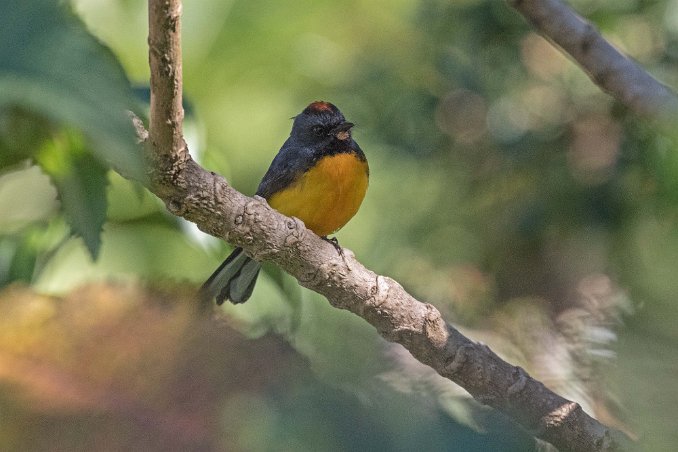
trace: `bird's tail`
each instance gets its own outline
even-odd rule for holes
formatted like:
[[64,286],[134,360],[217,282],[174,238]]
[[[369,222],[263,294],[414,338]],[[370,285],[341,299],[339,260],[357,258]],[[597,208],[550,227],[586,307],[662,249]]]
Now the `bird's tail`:
[[228,300],[235,304],[246,302],[250,297],[254,288],[261,266],[258,262],[247,256],[244,252],[242,248],[236,248],[208,279],[201,288],[200,295],[203,300],[211,300],[215,298],[218,305],[222,305],[225,300]]

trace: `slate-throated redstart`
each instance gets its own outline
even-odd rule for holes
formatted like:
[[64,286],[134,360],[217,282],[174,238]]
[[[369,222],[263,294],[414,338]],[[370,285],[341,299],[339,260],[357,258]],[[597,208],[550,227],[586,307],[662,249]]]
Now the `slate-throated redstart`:
[[[337,107],[328,102],[316,101],[307,106],[294,120],[290,135],[276,155],[258,188],[256,194],[266,199],[269,205],[281,213],[302,220],[307,228],[323,238],[341,228],[355,215],[361,204],[368,186],[369,170],[365,155],[351,135],[353,124],[347,121]],[[216,298],[218,305],[228,300],[235,304],[247,301],[252,293],[261,265],[246,255],[242,248],[236,248],[203,285],[201,291],[203,298]]]

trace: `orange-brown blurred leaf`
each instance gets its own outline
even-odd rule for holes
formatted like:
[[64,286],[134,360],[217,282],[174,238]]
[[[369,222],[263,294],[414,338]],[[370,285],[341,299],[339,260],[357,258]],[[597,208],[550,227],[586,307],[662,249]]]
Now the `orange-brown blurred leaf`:
[[233,450],[221,436],[220,412],[227,397],[244,392],[259,392],[286,379],[286,370],[298,369],[299,359],[281,340],[271,337],[254,340],[247,339],[225,324],[197,311],[189,293],[175,287],[163,292],[131,285],[97,284],[80,288],[62,298],[39,295],[24,287],[14,286],[0,292],[0,406],[7,415],[0,423],[0,449],[63,450],[121,450],[132,445],[149,450],[174,450],[223,448]]

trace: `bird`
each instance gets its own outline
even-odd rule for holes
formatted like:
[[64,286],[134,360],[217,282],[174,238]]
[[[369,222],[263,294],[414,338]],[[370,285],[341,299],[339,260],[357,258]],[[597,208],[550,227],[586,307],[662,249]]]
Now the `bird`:
[[[357,212],[366,194],[369,180],[369,167],[365,154],[352,137],[353,123],[347,121],[342,113],[334,104],[324,101],[313,101],[295,118],[290,134],[271,163],[255,194],[266,200],[271,207],[284,215],[301,219],[306,227],[322,238],[329,241],[341,252],[337,241],[327,237],[343,227]],[[203,284],[200,293],[203,300],[215,299],[218,306],[227,300],[234,304],[244,303],[250,298],[262,265],[247,255],[242,248],[237,247]]]

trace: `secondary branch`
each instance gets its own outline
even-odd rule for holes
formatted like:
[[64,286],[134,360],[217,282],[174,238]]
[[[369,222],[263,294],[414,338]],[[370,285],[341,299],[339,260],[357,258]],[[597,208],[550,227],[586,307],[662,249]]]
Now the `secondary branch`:
[[538,32],[561,48],[564,52],[570,55],[589,76],[595,84],[632,110],[643,115],[655,116],[674,115],[678,112],[678,98],[674,91],[654,78],[634,62],[620,52],[602,37],[595,27],[577,14],[559,0],[508,0],[509,4],[527,19]]
[[149,34],[148,38],[151,94],[151,113],[149,133],[150,142],[157,155],[178,157],[184,152],[185,144],[182,131],[184,114],[182,104],[182,86],[181,19],[182,2],[175,0],[169,1],[149,1]]

